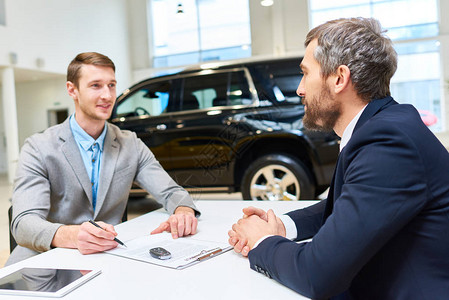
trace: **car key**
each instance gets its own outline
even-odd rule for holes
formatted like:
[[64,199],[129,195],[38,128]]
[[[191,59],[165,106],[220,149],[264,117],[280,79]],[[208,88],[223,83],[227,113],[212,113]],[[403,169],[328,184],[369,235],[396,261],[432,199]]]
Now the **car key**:
[[171,253],[165,249],[161,247],[157,247],[150,249],[149,252],[152,257],[163,260],[166,260],[171,258]]

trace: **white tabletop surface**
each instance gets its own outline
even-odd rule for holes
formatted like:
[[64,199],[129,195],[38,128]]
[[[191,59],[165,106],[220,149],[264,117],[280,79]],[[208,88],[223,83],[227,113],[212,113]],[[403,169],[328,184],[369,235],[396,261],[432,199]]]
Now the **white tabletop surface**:
[[[63,299],[123,299],[127,300],[134,299],[292,299],[307,299],[269,278],[250,269],[248,259],[232,251],[226,253],[182,270],[171,269],[103,253],[88,255],[82,255],[77,250],[57,248],[10,266],[0,269],[0,276],[17,269],[24,267],[52,267],[89,269],[96,268],[101,269],[102,273],[63,297]],[[199,220],[197,237],[227,243],[228,237],[227,232],[231,227],[242,215],[242,208],[252,205],[265,209],[272,208],[276,214],[280,214],[316,203],[316,201],[282,202],[252,201],[211,201],[203,200],[196,203],[202,214]],[[161,209],[141,216],[116,226],[117,235],[123,242],[148,233],[167,219],[168,215]],[[0,296],[0,299],[32,299],[24,296]]]

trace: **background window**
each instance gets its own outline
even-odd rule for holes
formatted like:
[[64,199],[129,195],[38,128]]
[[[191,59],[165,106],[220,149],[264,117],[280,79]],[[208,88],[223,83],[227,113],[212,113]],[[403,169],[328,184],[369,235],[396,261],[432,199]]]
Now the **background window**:
[[394,42],[395,48],[398,54],[398,68],[396,74],[392,77],[391,88],[392,96],[399,102],[412,104],[423,114],[429,114],[435,117],[437,121],[429,127],[434,131],[442,131],[441,113],[440,50],[440,43],[438,39],[439,29],[438,11],[437,0],[343,0],[337,1],[329,0],[313,1],[309,0],[311,28],[332,19],[347,17],[372,17],[378,19],[383,27],[388,30],[387,34]]
[[236,58],[247,57],[251,55],[251,43],[248,0],[151,0],[151,11],[153,46],[153,68],[191,64],[203,61],[232,59]]

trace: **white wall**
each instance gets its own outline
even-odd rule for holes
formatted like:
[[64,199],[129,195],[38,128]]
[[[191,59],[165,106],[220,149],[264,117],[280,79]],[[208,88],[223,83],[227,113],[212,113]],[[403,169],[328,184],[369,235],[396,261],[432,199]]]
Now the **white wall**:
[[[3,120],[1,120],[0,123],[0,174],[7,173],[8,168],[7,164],[6,149],[6,138],[5,127],[3,123]],[[4,119],[3,118],[3,107],[0,99],[0,113],[1,119]],[[0,95],[2,95],[2,89],[0,86]]]
[[286,51],[287,53],[294,52],[299,52],[303,53],[305,51],[304,44],[305,39],[309,29],[308,7],[307,0],[283,0],[283,8],[282,12],[284,24],[285,36],[286,37],[285,41]]
[[273,11],[272,7],[264,7],[260,5],[260,1],[254,0],[249,0],[250,15],[251,37],[251,41],[252,55],[255,56],[263,55],[272,54],[274,47],[272,43],[273,39]]
[[[0,65],[10,65],[9,53],[13,52],[17,54],[17,62],[16,67],[65,74],[67,65],[76,54],[87,51],[97,51],[110,57],[116,64],[118,69],[117,75],[120,87],[124,88],[129,84],[128,79],[130,74],[127,23],[127,12],[126,1],[120,0],[32,0],[6,0],[6,26],[0,26],[0,39],[2,43],[0,50]],[[39,68],[36,63],[37,58],[44,60],[44,66]]]
[[147,0],[127,0],[128,14],[128,35],[129,35],[131,70],[146,69],[151,67],[150,54],[149,28],[148,21],[149,21],[147,13]]
[[250,15],[252,42],[252,52],[253,56],[266,55],[271,55],[276,56],[295,53],[303,53],[304,49],[303,43],[305,39],[306,35],[309,30],[308,13],[308,7],[307,0],[280,0],[274,1],[274,5],[270,7],[264,7],[260,5],[260,0],[250,0]]
[[[76,54],[87,51],[94,51],[102,53],[110,57],[116,65],[116,75],[118,82],[118,91],[125,89],[131,81],[130,49],[129,51],[127,2],[123,0],[32,0],[6,0],[6,26],[0,26],[0,66],[11,66],[10,53],[16,53],[18,62],[13,67],[25,70],[39,71],[50,73],[61,74],[60,78],[53,80],[44,80],[16,83],[16,92],[18,109],[19,137],[21,145],[26,137],[47,127],[47,110],[52,108],[67,107],[72,104],[65,91],[65,75],[67,66]],[[44,61],[43,65],[37,65],[37,59]],[[61,102],[60,107],[54,102]],[[0,128],[4,128],[3,123]]]
[[40,132],[48,128],[48,123],[47,110],[52,109],[60,109],[67,108],[70,114],[74,112],[73,98],[69,97],[65,88],[66,79],[64,75],[59,78],[39,81],[33,81],[16,84],[17,106],[17,111],[19,118],[19,144],[22,146],[26,138],[35,133]]

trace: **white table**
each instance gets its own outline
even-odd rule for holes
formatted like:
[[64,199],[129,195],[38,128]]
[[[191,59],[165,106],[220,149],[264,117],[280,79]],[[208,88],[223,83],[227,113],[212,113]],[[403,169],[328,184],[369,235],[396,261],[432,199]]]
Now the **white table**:
[[[0,269],[0,276],[10,271],[19,269],[23,267],[51,267],[87,269],[98,268],[102,270],[101,274],[68,294],[62,299],[123,299],[127,300],[134,299],[289,299],[307,299],[271,279],[250,269],[248,259],[231,251],[183,270],[175,270],[103,253],[88,255],[81,255],[77,250],[57,248],[10,266]],[[228,237],[227,232],[231,227],[242,215],[242,208],[252,205],[264,209],[273,208],[276,214],[280,214],[316,203],[316,201],[287,202],[243,201],[211,201],[203,200],[196,203],[202,214],[199,220],[197,237],[227,243]],[[168,218],[164,210],[157,210],[116,226],[119,238],[126,243],[126,241],[148,233]],[[0,299],[20,299],[13,296],[0,296]],[[19,297],[24,300],[29,297]]]

